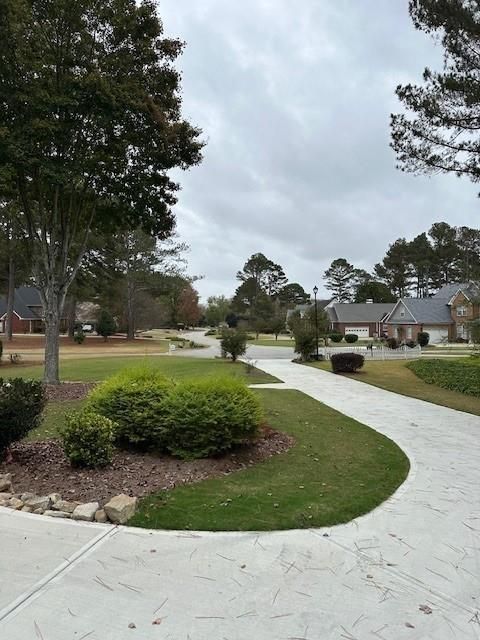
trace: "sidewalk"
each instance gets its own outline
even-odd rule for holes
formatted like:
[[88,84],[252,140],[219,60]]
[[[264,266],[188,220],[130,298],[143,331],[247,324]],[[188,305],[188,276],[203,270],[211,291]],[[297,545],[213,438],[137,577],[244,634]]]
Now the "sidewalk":
[[1,550],[0,555],[0,638],[7,640],[189,640],[284,640],[347,640],[444,640],[456,638],[480,639],[480,418],[395,394],[321,371],[277,359],[258,362],[260,368],[285,381],[285,385],[272,385],[281,392],[282,386],[298,389],[393,438],[408,453],[413,467],[409,477],[396,494],[373,512],[346,525],[329,529],[262,533],[214,533],[163,532],[64,522],[0,509]]

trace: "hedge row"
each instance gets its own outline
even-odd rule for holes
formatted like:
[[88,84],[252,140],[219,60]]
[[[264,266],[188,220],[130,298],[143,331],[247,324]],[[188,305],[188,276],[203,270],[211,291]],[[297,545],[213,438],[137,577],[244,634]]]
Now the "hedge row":
[[[197,381],[183,381],[177,384],[154,371],[139,369],[124,372],[107,380],[96,388],[89,396],[86,412],[76,420],[70,419],[67,429],[70,449],[83,452],[84,464],[91,464],[85,440],[80,441],[81,425],[89,425],[88,443],[92,443],[91,448],[95,447],[95,429],[99,430],[98,439],[105,450],[105,434],[109,427],[95,418],[99,416],[109,419],[113,424],[112,439],[118,447],[133,447],[167,452],[182,458],[201,458],[222,453],[238,445],[252,441],[262,421],[262,412],[258,398],[242,381],[231,378],[209,378]],[[79,458],[69,458],[77,464],[83,464]]]
[[472,358],[471,360],[441,360],[439,359],[419,360],[412,362],[407,365],[417,376],[427,383],[436,385],[449,390],[456,391],[469,395],[480,397],[480,361]]

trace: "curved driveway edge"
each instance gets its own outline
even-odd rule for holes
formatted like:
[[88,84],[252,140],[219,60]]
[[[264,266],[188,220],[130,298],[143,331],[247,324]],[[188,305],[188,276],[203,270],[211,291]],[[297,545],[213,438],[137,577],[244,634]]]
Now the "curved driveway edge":
[[327,530],[309,530],[266,533],[208,533],[166,532],[64,522],[0,509],[0,638],[11,640],[117,640],[129,639],[196,640],[325,640],[335,639],[360,640],[443,640],[459,638],[480,639],[480,418],[392,393],[332,374],[277,359],[260,361],[257,366],[284,381],[287,387],[298,389],[392,438],[408,453],[412,463],[412,474],[396,494],[368,515]]

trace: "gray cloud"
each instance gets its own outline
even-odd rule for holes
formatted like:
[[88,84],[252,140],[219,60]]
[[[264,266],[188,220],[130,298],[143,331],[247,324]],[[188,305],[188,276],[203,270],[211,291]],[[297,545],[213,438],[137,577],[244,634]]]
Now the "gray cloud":
[[450,176],[416,177],[396,171],[394,154],[389,148],[389,113],[399,108],[393,91],[400,82],[419,80],[424,65],[439,65],[442,52],[411,25],[405,0],[361,0],[301,0],[294,5],[290,0],[245,0],[241,3],[222,0],[162,0],[159,4],[166,31],[188,42],[180,64],[183,73],[184,113],[203,129],[207,144],[203,165],[179,176],[183,189],[176,209],[180,236],[191,245],[190,272],[206,276],[197,286],[202,296],[234,293],[235,273],[252,253],[260,251],[283,265],[290,280],[311,289],[334,258],[344,256],[362,268],[371,268],[383,255],[389,243],[402,236],[413,237],[438,220],[478,227],[477,188]]

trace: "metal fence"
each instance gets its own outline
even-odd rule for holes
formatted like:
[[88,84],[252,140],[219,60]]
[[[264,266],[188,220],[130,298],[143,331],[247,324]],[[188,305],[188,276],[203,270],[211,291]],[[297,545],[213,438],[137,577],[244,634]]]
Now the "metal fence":
[[402,346],[394,350],[384,346],[367,349],[367,347],[361,346],[348,348],[344,347],[334,348],[336,347],[327,347],[322,350],[325,360],[329,360],[332,355],[338,353],[345,353],[350,352],[359,353],[365,357],[365,360],[403,360],[416,359],[420,357],[422,352],[421,347],[418,345],[412,348],[406,346]]

